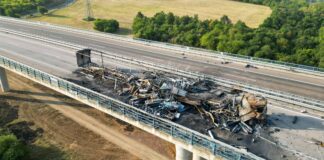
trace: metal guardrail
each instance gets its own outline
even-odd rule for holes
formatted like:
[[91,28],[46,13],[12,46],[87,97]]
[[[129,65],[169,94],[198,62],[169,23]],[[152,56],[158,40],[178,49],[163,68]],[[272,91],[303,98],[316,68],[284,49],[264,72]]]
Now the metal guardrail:
[[207,136],[195,131],[189,129],[170,121],[160,118],[129,105],[122,102],[80,86],[57,77],[33,68],[8,58],[0,56],[0,66],[6,69],[16,72],[25,76],[41,84],[50,86],[56,90],[63,92],[67,95],[71,97],[75,97],[86,101],[90,104],[97,106],[110,111],[121,116],[124,116],[133,121],[140,123],[145,126],[153,128],[157,131],[171,136],[175,139],[180,141],[188,145],[191,145],[195,147],[201,148],[207,151],[211,154],[216,156],[220,156],[227,159],[239,160],[256,159],[263,159],[251,153],[242,151],[236,148],[226,144],[217,140],[212,139]]
[[35,35],[18,32],[0,28],[0,30],[9,33],[16,34],[22,36],[39,40],[46,42],[71,48],[78,50],[86,48],[89,48],[96,52],[101,56],[111,59],[127,63],[136,65],[141,66],[152,69],[171,73],[186,77],[194,78],[207,79],[213,81],[217,84],[227,87],[232,88],[236,88],[248,92],[256,94],[260,94],[267,98],[275,100],[284,102],[295,105],[300,106],[314,110],[324,112],[324,102],[319,100],[304,97],[284,92],[277,91],[269,89],[262,89],[259,87],[231,80],[220,78],[215,76],[181,70],[169,66],[165,66],[160,64],[156,64],[139,60],[132,58],[126,57],[116,54],[109,52],[102,51],[93,48],[65,42],[55,40]]
[[208,57],[223,59],[228,60],[241,62],[253,64],[257,64],[263,66],[274,67],[274,66],[281,69],[297,71],[306,72],[310,72],[318,74],[323,74],[324,77],[324,68],[315,67],[297,64],[279,61],[267,59],[248,56],[236,54],[225,52],[209,50],[201,48],[194,47],[190,47],[181,45],[166,43],[156,41],[146,40],[147,39],[133,38],[136,40],[143,41],[154,45],[155,46],[154,44],[159,45],[163,45],[174,50],[180,49],[183,52],[188,52],[197,55]]
[[225,52],[213,51],[200,48],[190,47],[185,46],[148,40],[136,38],[129,38],[125,36],[121,36],[119,35],[99,32],[82,29],[77,29],[70,26],[64,26],[51,24],[43,22],[34,22],[8,17],[4,17],[0,16],[0,19],[9,21],[13,21],[17,23],[27,23],[33,25],[42,25],[52,29],[63,30],[71,32],[80,33],[84,34],[104,37],[132,43],[147,45],[177,51],[189,53],[206,57],[210,57],[229,60],[234,61],[248,63],[262,65],[260,66],[274,67],[280,69],[291,70],[315,75],[324,76],[324,68],[321,68],[303,65],[272,60],[266,59],[247,56],[229,53]]

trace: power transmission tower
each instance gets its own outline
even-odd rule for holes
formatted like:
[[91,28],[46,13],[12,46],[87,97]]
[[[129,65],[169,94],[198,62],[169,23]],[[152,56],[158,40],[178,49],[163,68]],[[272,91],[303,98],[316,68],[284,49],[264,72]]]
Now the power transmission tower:
[[90,0],[85,0],[85,3],[86,11],[84,20],[89,21],[91,21],[95,19],[93,15],[93,10],[92,12],[91,4]]

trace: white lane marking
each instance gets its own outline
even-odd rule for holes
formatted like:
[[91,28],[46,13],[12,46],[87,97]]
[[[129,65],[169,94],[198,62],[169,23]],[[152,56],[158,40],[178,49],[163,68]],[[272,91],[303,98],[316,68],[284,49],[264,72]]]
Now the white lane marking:
[[231,74],[226,73],[222,75],[227,75],[231,77],[235,77],[239,79],[244,79],[248,81],[255,82],[257,81],[254,79],[242,76],[239,76],[232,74]]
[[163,62],[165,62],[165,60],[162,60],[154,57],[146,56],[141,56],[141,58],[144,58],[158,61]]
[[103,49],[106,47],[104,46],[95,44],[91,43],[93,44],[89,44],[89,46],[94,46],[98,48]]

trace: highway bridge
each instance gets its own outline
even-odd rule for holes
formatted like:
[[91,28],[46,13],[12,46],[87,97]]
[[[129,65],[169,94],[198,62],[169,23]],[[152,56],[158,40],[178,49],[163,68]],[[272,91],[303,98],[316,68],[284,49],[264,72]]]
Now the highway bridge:
[[[177,140],[173,135],[174,127],[166,132],[172,135],[161,136],[154,126],[139,123],[140,119],[128,119],[126,112],[121,115],[111,110],[103,109],[99,107],[101,101],[93,103],[89,98],[86,101],[78,96],[71,94],[71,88],[66,88],[67,85],[76,86],[57,77],[74,78],[72,73],[77,67],[75,60],[74,53],[80,47],[87,47],[94,48],[103,53],[110,59],[115,57],[107,53],[115,53],[119,56],[128,57],[129,60],[136,58],[148,62],[170,66],[173,68],[178,68],[186,72],[185,75],[192,71],[238,81],[257,86],[299,95],[313,99],[324,100],[324,81],[320,74],[316,74],[305,72],[294,72],[274,67],[258,66],[258,69],[246,69],[244,63],[235,61],[225,65],[221,64],[222,59],[194,55],[184,51],[156,47],[148,44],[134,43],[122,39],[114,38],[110,38],[104,35],[100,36],[93,34],[67,29],[62,29],[45,24],[25,22],[25,21],[0,18],[0,55],[3,55],[1,66],[22,75],[37,81],[53,89],[70,96],[114,116],[132,124],[173,143],[177,144],[177,153],[178,159],[185,159],[184,156],[188,155],[188,151],[194,152],[197,158],[203,157],[207,159],[213,159],[218,156],[230,159],[257,159],[261,158],[249,153],[245,153],[221,142],[212,140],[210,138],[190,130],[184,132],[190,132],[191,140],[184,138],[185,142]],[[283,101],[270,108],[271,112],[279,114],[280,113],[296,115],[296,113],[276,107],[282,105]],[[308,117],[304,125],[310,124],[310,129],[314,124],[316,128],[320,128],[322,120]],[[206,143],[202,150],[192,139],[197,135],[202,136]],[[214,146],[212,145],[228,148],[229,152],[216,152],[216,148],[211,147],[205,151],[207,146]],[[299,142],[309,138],[310,135],[293,135],[299,138],[302,137]],[[44,81],[44,77],[30,76],[39,72],[41,76],[53,77]],[[131,105],[121,104],[123,113]],[[86,90],[87,94],[98,94],[84,88],[81,90]],[[27,71],[16,67],[17,65],[29,68]],[[171,124],[167,126],[175,126],[184,129],[176,124]],[[288,129],[293,127],[289,124],[286,124]],[[150,120],[149,123],[160,124]],[[41,37],[32,37],[29,35],[36,35]],[[6,85],[2,85],[4,90],[6,90]],[[155,66],[157,70],[162,67]],[[323,133],[322,129],[318,134]],[[317,101],[322,105],[322,101]],[[2,75],[5,75],[2,69]],[[164,120],[158,119],[159,122]],[[311,124],[314,120],[316,123]],[[5,80],[1,82],[5,84]],[[289,141],[281,137],[285,141]],[[310,150],[308,154],[312,154]],[[18,63],[21,62],[26,65]]]

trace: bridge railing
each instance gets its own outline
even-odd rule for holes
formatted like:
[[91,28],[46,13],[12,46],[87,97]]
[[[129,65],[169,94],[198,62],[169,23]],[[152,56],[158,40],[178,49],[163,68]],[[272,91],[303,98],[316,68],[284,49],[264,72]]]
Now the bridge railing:
[[60,30],[64,30],[77,33],[81,33],[89,35],[105,37],[122,41],[139,44],[146,45],[177,51],[189,53],[206,57],[212,57],[217,58],[246,63],[257,64],[262,66],[275,67],[279,69],[291,70],[301,72],[322,76],[324,76],[324,68],[315,67],[297,64],[279,61],[266,59],[247,56],[236,54],[224,52],[214,51],[205,49],[174,44],[154,41],[144,39],[136,38],[131,38],[124,36],[113,34],[94,31],[82,29],[75,28],[70,26],[57,25],[51,24],[44,22],[35,22],[8,17],[0,16],[0,19],[12,21],[19,23],[27,23],[33,25],[42,25],[53,29]]
[[238,61],[241,62],[255,64],[259,64],[269,66],[274,66],[283,67],[286,69],[291,70],[291,69],[308,71],[312,72],[316,72],[324,74],[324,68],[315,67],[311,66],[304,65],[280,61],[267,59],[248,56],[236,54],[225,52],[209,50],[201,48],[184,46],[182,45],[173,44],[160,42],[137,38],[133,38],[139,41],[143,41],[148,43],[152,45],[156,44],[157,45],[166,47],[174,50],[178,49],[184,52],[190,52],[193,54],[209,57],[219,58]]
[[157,131],[172,136],[172,138],[181,142],[187,145],[192,145],[193,147],[197,147],[206,151],[213,155],[222,157],[226,159],[244,160],[247,159],[263,159],[251,153],[242,151],[236,148],[217,140],[214,140],[207,136],[167,120],[160,118],[156,116],[114,99],[78,85],[52,75],[33,68],[8,58],[0,56],[0,67],[13,71],[46,86],[48,86],[69,96],[86,102],[90,104],[112,112],[121,116],[124,116],[131,120],[142,124],[148,127],[153,128]]

